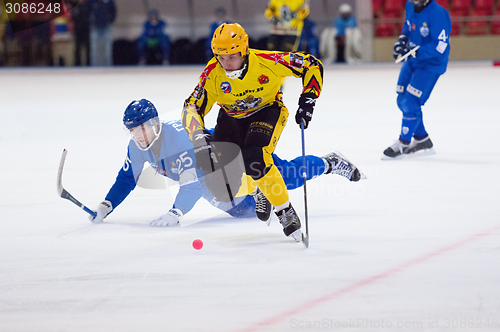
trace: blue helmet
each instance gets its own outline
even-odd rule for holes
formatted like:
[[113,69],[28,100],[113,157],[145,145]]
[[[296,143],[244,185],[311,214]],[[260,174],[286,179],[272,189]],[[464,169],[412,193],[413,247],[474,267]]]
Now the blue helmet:
[[127,107],[124,114],[123,121],[124,124],[127,129],[130,129],[138,126],[153,118],[158,117],[158,113],[154,105],[150,101],[145,99],[132,101]]
[[[145,99],[132,101],[127,107],[124,114],[123,121],[124,125],[139,149],[144,151],[149,149],[160,136],[162,127],[158,117],[158,113],[154,105],[149,101]],[[139,132],[134,128],[139,127],[140,125]]]

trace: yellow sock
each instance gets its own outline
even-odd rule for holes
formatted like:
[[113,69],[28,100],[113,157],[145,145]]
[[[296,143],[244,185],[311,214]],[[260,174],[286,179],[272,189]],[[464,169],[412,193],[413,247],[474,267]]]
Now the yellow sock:
[[262,192],[273,206],[279,206],[286,203],[289,199],[288,191],[285,184],[283,179],[280,173],[275,165],[273,165],[266,175],[260,179],[255,181],[257,185]]

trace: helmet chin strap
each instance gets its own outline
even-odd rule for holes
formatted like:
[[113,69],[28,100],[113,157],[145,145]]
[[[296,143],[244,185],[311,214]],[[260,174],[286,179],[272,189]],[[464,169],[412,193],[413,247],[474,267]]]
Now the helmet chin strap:
[[241,77],[247,66],[246,61],[245,62],[242,68],[241,69],[229,72],[225,70],[226,76],[231,79],[237,79]]

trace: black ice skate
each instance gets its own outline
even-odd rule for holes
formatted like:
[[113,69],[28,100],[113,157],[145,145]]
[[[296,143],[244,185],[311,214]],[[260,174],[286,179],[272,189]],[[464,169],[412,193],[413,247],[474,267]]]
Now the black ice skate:
[[400,157],[404,154],[406,154],[409,146],[410,145],[398,139],[393,145],[384,150],[383,155],[384,153],[384,155],[383,159],[392,159]]
[[269,201],[268,200],[260,190],[258,187],[250,195],[254,198],[256,205],[256,214],[258,218],[262,221],[266,222],[269,227],[270,221],[270,216],[273,208]]
[[363,173],[360,172],[358,168],[354,165],[341,154],[338,152],[332,152],[322,157],[327,163],[329,166],[324,174],[335,174],[343,176],[351,181],[356,182],[362,179],[366,179]]
[[432,148],[433,148],[433,144],[429,136],[428,136],[424,138],[419,140],[419,139],[414,138],[412,142],[410,144],[406,152],[404,153],[409,154],[414,153],[418,151],[421,151],[426,153],[427,154],[431,154],[434,152]]
[[292,237],[295,241],[300,242],[302,241],[302,236],[301,225],[300,220],[297,214],[291,204],[288,207],[279,211],[275,212],[279,220],[283,227],[283,231],[286,236]]

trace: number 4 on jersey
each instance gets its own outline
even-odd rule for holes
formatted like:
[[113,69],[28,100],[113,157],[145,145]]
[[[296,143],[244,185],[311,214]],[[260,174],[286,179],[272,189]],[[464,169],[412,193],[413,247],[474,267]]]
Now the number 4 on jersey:
[[438,37],[438,39],[444,41],[442,42],[446,42],[449,37],[446,34],[446,33],[445,29],[443,29]]
[[448,45],[447,41],[449,37],[446,34],[446,33],[445,29],[443,29],[438,37],[439,41],[438,46],[437,44],[436,50],[442,54],[443,54],[448,46]]

